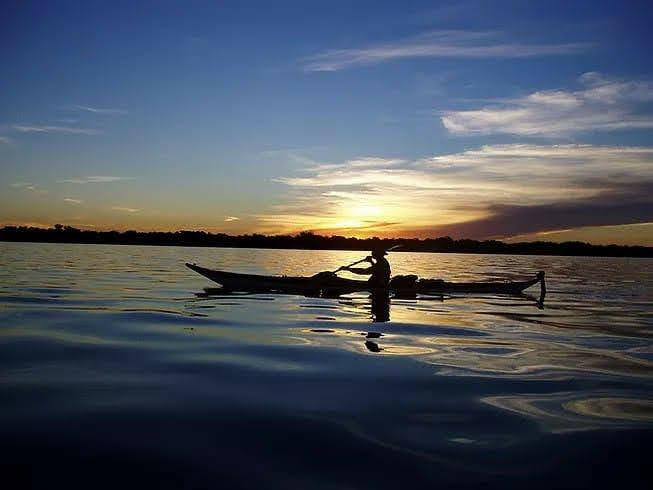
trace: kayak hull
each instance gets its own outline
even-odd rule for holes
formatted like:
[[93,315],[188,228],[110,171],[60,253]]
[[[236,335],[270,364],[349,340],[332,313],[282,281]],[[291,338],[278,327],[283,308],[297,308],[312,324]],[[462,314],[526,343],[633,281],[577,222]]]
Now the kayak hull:
[[540,283],[542,288],[544,287],[544,272],[539,272],[533,279],[522,281],[498,282],[448,282],[440,280],[426,279],[418,280],[416,286],[417,292],[427,294],[450,293],[511,294],[519,294],[534,285]]
[[427,294],[472,293],[483,294],[519,294],[531,286],[540,283],[542,292],[545,292],[544,277],[544,272],[539,272],[534,278],[524,281],[500,282],[450,282],[432,279],[418,279],[408,286],[404,280],[401,287],[394,287],[391,282],[390,288],[386,289],[373,287],[366,281],[347,279],[328,273],[321,273],[311,277],[295,276],[269,276],[237,273],[210,269],[187,263],[188,268],[221,285],[226,291],[267,292],[273,292],[291,294],[334,295],[357,291],[367,291],[392,290],[403,295],[414,293]]
[[349,291],[373,290],[367,282],[342,278],[332,275],[320,274],[316,277],[288,276],[270,276],[236,273],[210,269],[187,263],[187,267],[222,286],[225,290],[234,291],[296,293],[300,294],[309,293],[326,293],[330,292],[344,294]]

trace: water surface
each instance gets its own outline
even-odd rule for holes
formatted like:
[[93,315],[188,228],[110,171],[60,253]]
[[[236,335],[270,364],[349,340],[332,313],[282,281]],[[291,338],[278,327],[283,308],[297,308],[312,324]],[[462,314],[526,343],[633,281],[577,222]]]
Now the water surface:
[[182,266],[185,260],[215,268],[254,273],[307,275],[357,260],[362,254],[354,252],[0,243],[0,427],[3,473],[36,487],[263,488],[388,488],[407,487],[584,488],[619,484],[643,488],[652,476],[648,460],[653,439],[652,346],[653,260],[647,259],[545,257],[447,254],[390,253],[393,272],[455,280],[523,279],[542,269],[547,273],[548,294],[541,309],[536,286],[530,296],[512,297],[485,295],[390,300],[390,322],[372,322],[371,299],[364,292],[333,299],[297,296],[204,294],[212,283]]

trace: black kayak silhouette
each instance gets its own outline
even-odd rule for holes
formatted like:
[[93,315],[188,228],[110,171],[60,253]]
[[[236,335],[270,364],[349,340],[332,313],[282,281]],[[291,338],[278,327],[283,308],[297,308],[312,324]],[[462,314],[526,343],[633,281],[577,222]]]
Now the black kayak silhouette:
[[540,283],[542,295],[545,291],[544,272],[540,271],[531,279],[522,281],[488,282],[450,282],[437,279],[419,279],[414,275],[394,276],[388,288],[381,288],[363,280],[356,280],[338,277],[334,272],[321,272],[313,276],[273,276],[238,273],[205,268],[194,264],[186,263],[187,267],[222,286],[225,291],[263,292],[275,292],[283,294],[302,294],[330,296],[358,291],[377,292],[381,290],[392,291],[396,294],[406,295],[411,293],[430,294],[466,293],[506,294],[515,295],[536,284]]

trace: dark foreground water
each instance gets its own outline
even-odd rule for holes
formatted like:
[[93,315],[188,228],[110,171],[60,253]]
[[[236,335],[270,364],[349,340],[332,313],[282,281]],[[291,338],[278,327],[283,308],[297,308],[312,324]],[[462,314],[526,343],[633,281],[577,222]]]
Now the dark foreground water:
[[650,459],[653,440],[653,347],[652,342],[653,260],[392,253],[393,272],[451,279],[521,278],[546,269],[549,292],[542,310],[534,297],[470,296],[390,301],[390,322],[372,323],[369,296],[357,293],[337,300],[274,295],[226,296],[198,294],[211,283],[182,266],[184,261],[237,271],[310,274],[359,259],[358,253],[0,243],[0,469],[8,488],[265,488],[330,489],[371,488],[648,488],[652,475]]

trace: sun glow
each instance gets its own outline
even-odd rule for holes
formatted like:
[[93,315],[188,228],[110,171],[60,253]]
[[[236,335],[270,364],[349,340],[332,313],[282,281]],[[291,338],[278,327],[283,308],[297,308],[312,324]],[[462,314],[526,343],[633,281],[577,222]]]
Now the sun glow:
[[341,208],[341,219],[337,218],[331,224],[326,226],[326,228],[341,229],[355,229],[368,227],[379,219],[383,219],[384,215],[383,211],[380,206],[373,204],[362,203],[351,206],[343,205]]
[[363,218],[378,217],[383,215],[381,207],[377,205],[371,204],[367,204],[363,203],[352,207],[353,208],[348,209],[352,216]]
[[[279,177],[274,181],[287,185],[288,190],[282,201],[270,208],[271,212],[256,215],[260,231],[270,233],[293,233],[308,230],[320,233],[364,237],[418,236],[422,237],[449,234],[455,237],[498,238],[547,232],[556,237],[562,229],[578,229],[578,216],[586,216],[591,223],[610,225],[621,219],[651,221],[644,211],[649,202],[643,182],[650,182],[652,175],[653,150],[649,147],[632,147],[567,144],[559,145],[505,144],[484,146],[472,150],[421,158],[413,161],[368,158],[321,164],[317,162],[289,177]],[[613,215],[596,219],[597,209],[606,208],[611,200],[614,206]],[[628,188],[632,199],[642,203],[640,207],[622,204],[622,197]],[[530,211],[533,216],[532,220],[522,217]],[[560,209],[571,209],[568,218]]]

